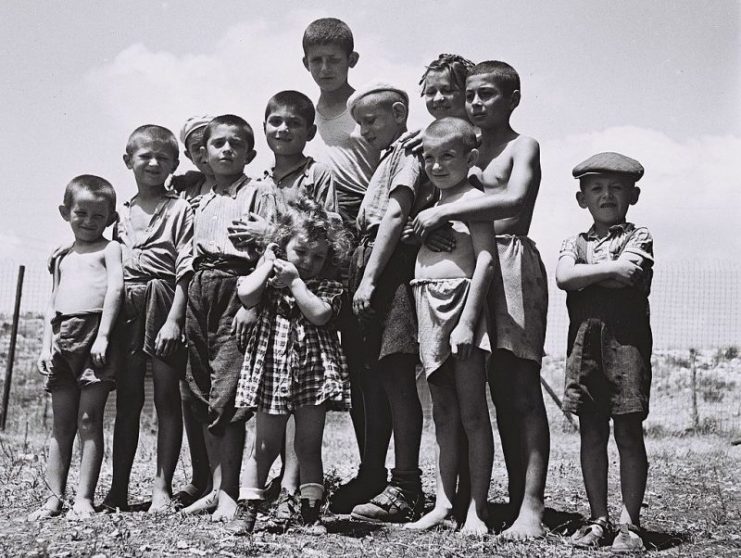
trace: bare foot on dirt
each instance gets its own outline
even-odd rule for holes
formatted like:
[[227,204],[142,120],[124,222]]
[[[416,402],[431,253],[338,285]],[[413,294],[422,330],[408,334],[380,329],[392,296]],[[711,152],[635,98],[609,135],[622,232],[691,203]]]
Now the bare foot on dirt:
[[214,511],[216,509],[218,502],[218,491],[212,491],[197,500],[192,504],[181,510],[181,513],[188,515]]
[[152,501],[147,513],[166,513],[172,511],[172,500],[169,494],[165,491],[155,490],[152,495]]
[[546,531],[542,524],[540,514],[532,513],[528,513],[523,509],[515,522],[507,529],[502,532],[499,536],[502,540],[517,541],[529,540],[545,536]]
[[107,510],[113,511],[117,510],[124,511],[128,511],[129,509],[127,498],[126,494],[123,495],[117,494],[112,491],[110,491],[104,499],[102,503],[102,507]]
[[237,502],[221,489],[218,493],[218,501],[217,506],[211,516],[211,521],[216,522],[227,522],[232,520],[235,518],[237,510]]
[[460,530],[460,534],[468,536],[483,537],[488,534],[488,528],[485,522],[476,515],[469,513],[464,524]]
[[416,521],[411,523],[405,524],[403,528],[411,530],[427,530],[442,524],[447,519],[451,516],[451,509],[439,508],[436,507]]
[[60,515],[63,506],[63,502],[55,496],[50,496],[41,507],[27,516],[26,521],[37,521],[54,517]]
[[68,513],[66,517],[68,520],[77,521],[83,521],[92,518],[95,513],[95,511],[91,501],[87,500],[80,500],[75,502],[72,508]]

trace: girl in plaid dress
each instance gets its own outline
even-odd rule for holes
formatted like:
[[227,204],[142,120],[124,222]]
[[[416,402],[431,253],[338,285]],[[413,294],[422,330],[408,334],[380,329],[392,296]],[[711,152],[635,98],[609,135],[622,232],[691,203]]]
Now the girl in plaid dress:
[[[238,295],[245,308],[257,307],[258,318],[250,334],[236,397],[236,406],[252,408],[256,413],[255,449],[247,465],[247,485],[254,498],[261,499],[268,473],[280,450],[288,417],[293,412],[296,425],[295,446],[300,472],[300,509],[303,522],[320,530],[319,516],[323,495],[323,471],[321,447],[327,405],[331,403],[333,408],[349,409],[350,396],[348,371],[335,326],[341,303],[342,287],[339,282],[326,278],[330,269],[349,253],[350,240],[340,221],[331,220],[318,202],[301,198],[282,211],[262,259],[253,273],[239,279]],[[250,505],[247,514],[247,529],[253,528],[255,505]]]

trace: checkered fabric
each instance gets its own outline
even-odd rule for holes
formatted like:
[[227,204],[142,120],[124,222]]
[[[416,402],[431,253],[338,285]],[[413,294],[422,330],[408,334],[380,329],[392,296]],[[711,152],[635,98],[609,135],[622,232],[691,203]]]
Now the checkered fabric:
[[345,357],[341,349],[335,323],[341,307],[342,287],[339,282],[323,279],[306,281],[308,289],[332,307],[332,318],[326,326],[315,326],[304,317],[289,290],[266,287],[260,307],[258,320],[253,327],[245,352],[245,357],[237,390],[236,407],[246,407],[270,414],[287,414],[297,407],[318,405],[331,401],[333,408],[350,409],[350,393],[349,376]]

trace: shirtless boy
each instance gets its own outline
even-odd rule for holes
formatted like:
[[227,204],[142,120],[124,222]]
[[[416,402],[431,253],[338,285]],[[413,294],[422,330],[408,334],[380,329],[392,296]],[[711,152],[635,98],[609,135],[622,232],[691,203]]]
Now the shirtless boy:
[[550,445],[548,424],[540,384],[540,370],[545,333],[547,302],[546,274],[538,252],[528,234],[541,178],[539,146],[536,140],[518,133],[511,127],[510,118],[521,97],[519,75],[505,62],[485,61],[474,66],[466,81],[466,109],[471,122],[482,131],[478,161],[471,174],[471,180],[479,183],[487,195],[482,198],[434,207],[420,213],[414,221],[415,232],[424,238],[434,229],[452,220],[494,220],[499,265],[492,284],[489,302],[496,328],[496,345],[489,374],[489,384],[497,412],[497,418],[509,480],[509,499],[515,521],[501,536],[510,539],[523,539],[543,536],[545,531],[542,525],[544,490]]

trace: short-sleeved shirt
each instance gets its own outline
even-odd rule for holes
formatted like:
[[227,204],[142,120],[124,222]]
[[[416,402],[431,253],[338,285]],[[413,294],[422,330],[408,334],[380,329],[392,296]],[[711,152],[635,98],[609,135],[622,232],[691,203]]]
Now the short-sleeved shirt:
[[327,165],[331,170],[334,180],[340,214],[346,224],[354,226],[356,218],[370,179],[379,162],[380,152],[363,138],[357,125],[349,111],[346,110],[334,118],[326,118],[317,110],[315,122],[322,142],[313,142],[308,145],[315,150],[316,158]]
[[145,231],[136,238],[130,220],[131,206],[137,195],[123,204],[114,232],[114,239],[122,244],[123,252],[123,272],[125,281],[146,281],[153,278],[160,278],[174,283],[179,281],[192,271],[193,255],[193,212],[188,202],[180,198],[176,193],[167,191],[156,208]]
[[271,222],[276,218],[276,198],[271,186],[258,182],[253,182],[249,177],[243,176],[237,180],[222,194],[213,190],[203,196],[196,210],[193,241],[195,257],[205,256],[235,258],[249,260],[254,260],[255,254],[250,250],[237,248],[228,236],[228,229],[235,220],[247,220],[251,212],[259,215]]
[[328,166],[309,157],[305,157],[303,160],[278,177],[275,173],[274,167],[265,171],[262,181],[274,185],[283,202],[287,202],[302,196],[307,196],[319,203],[329,212],[338,213],[338,207],[336,191],[332,174]]
[[418,157],[407,153],[401,142],[396,141],[384,152],[378,166],[371,179],[359,210],[357,220],[357,226],[362,236],[366,234],[381,223],[387,209],[391,193],[400,188],[405,188],[411,191],[415,200],[418,195],[421,183],[422,169],[422,164]]
[[[631,223],[627,222],[610,226],[607,235],[601,238],[597,235],[593,225],[588,231],[564,240],[559,251],[559,258],[567,256],[573,258],[577,264],[594,264],[615,260],[622,254],[627,253],[634,254],[642,258],[642,266],[647,269],[652,268],[654,262],[653,251],[653,240],[649,231],[644,227],[637,227]],[[652,274],[644,273],[641,277],[640,286],[647,296],[650,291]],[[580,258],[577,243],[579,236],[586,245],[586,259]]]

